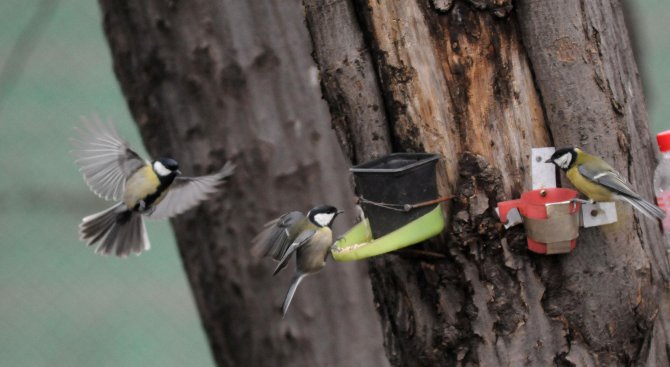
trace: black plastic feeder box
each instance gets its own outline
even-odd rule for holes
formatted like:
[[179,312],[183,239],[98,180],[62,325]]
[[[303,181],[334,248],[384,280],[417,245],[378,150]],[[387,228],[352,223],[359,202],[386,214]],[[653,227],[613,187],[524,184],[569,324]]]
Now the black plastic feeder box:
[[355,177],[357,191],[361,199],[362,208],[369,220],[372,234],[374,238],[379,238],[399,228],[432,211],[438,204],[403,210],[406,206],[433,200],[438,198],[436,180],[436,164],[440,155],[425,153],[397,153],[350,168]]

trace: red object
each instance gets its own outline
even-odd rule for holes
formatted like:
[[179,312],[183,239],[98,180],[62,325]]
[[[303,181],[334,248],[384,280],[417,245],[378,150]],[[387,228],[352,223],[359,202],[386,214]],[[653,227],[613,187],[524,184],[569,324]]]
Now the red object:
[[670,130],[668,130],[660,133],[656,135],[658,145],[661,152],[666,152],[670,151]]
[[[504,223],[508,221],[507,215],[511,209],[517,208],[523,217],[538,219],[547,219],[547,213],[545,204],[564,202],[576,198],[578,194],[576,190],[561,188],[550,188],[546,189],[541,189],[525,192],[522,194],[520,199],[512,200],[498,203],[500,220]],[[542,254],[547,254],[547,247],[545,243],[538,242],[527,236],[528,247],[531,251]],[[570,208],[570,214],[575,214],[580,210],[580,205],[577,201],[574,206]],[[571,251],[576,247],[576,239],[573,239],[570,244]]]

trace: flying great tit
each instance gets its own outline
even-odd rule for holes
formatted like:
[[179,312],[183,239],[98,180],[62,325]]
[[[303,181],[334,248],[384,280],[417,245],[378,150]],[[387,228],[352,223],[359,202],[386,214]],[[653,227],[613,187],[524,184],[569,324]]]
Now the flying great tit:
[[265,224],[263,231],[252,240],[252,254],[258,257],[265,256],[271,257],[278,262],[273,274],[274,276],[287,265],[292,254],[296,253],[296,269],[282,306],[282,315],[285,315],[298,286],[305,276],[319,271],[324,267],[333,242],[331,226],[334,218],[343,211],[331,206],[324,205],[312,208],[306,216],[298,211],[290,212]]
[[80,225],[80,238],[90,246],[98,243],[96,254],[114,254],[124,258],[132,252],[139,255],[141,251],[150,249],[150,244],[143,221],[143,216],[153,219],[163,219],[177,215],[193,207],[218,190],[217,186],[233,173],[234,167],[229,161],[218,173],[197,177],[182,177],[176,160],[169,158],[160,158],[151,162],[143,159],[120,138],[111,122],[105,123],[96,117],[91,122],[83,118],[84,126],[75,129],[79,132],[79,138],[72,140],[77,165],[91,191],[105,200],[121,201],[115,205],[101,212],[85,217]]
[[574,187],[585,195],[593,202],[600,202],[617,200],[628,202],[636,209],[646,216],[652,219],[663,219],[666,215],[660,208],[646,201],[633,191],[628,184],[617,171],[601,159],[585,152],[578,148],[564,148],[556,151],[546,163],[553,163],[564,171]]

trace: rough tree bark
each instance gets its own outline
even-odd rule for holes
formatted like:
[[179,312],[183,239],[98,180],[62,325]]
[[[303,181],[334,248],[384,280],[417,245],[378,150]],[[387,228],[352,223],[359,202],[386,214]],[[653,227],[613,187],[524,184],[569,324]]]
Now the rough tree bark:
[[[457,194],[457,198],[447,210],[450,228],[442,237],[421,246],[444,255],[444,259],[408,257],[399,252],[369,261],[373,290],[381,317],[388,358],[397,366],[476,365],[595,366],[630,365],[669,366],[668,349],[668,264],[658,225],[633,212],[629,206],[618,205],[619,222],[609,226],[581,230],[576,251],[566,256],[544,256],[527,253],[521,227],[504,231],[492,210],[498,201],[515,198],[530,187],[530,147],[575,145],[600,155],[621,171],[645,198],[651,198],[651,175],[656,162],[649,132],[642,91],[619,1],[463,0],[374,1],[370,0],[303,0],[324,92],[341,145],[353,163],[392,151],[427,151],[440,153],[443,158],[438,168],[440,194]],[[378,132],[389,131],[388,138]]]
[[323,201],[351,210],[353,199],[342,154],[329,127],[327,107],[320,97],[316,69],[309,54],[309,43],[299,2],[278,0],[244,1],[199,1],[188,2],[153,0],[140,2],[101,0],[105,29],[112,51],[115,71],[151,155],[176,157],[185,173],[202,174],[219,168],[229,158],[238,166],[233,179],[226,186],[225,192],[201,207],[172,221],[184,265],[218,366],[387,366],[377,314],[374,310],[368,277],[360,264],[331,267],[304,282],[285,320],[281,320],[280,307],[291,273],[271,278],[272,264],[250,258],[248,243],[266,221],[288,210],[304,210]]

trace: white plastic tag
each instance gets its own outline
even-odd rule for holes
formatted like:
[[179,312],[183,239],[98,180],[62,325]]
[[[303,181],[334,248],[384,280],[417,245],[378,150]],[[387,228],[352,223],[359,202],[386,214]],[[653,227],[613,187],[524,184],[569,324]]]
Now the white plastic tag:
[[582,226],[586,228],[591,227],[614,223],[618,220],[616,210],[616,204],[613,202],[601,202],[603,203],[587,204],[582,204]]
[[552,188],[556,188],[556,166],[552,163],[545,163],[552,155],[555,151],[555,147],[546,147],[542,148],[533,148],[531,152],[531,163],[532,185],[532,189]]
[[[523,221],[519,212],[517,208],[513,208],[508,212],[507,217],[508,221],[503,226],[507,229],[513,226],[523,223]],[[500,217],[499,210],[496,206],[495,211],[498,217]]]

